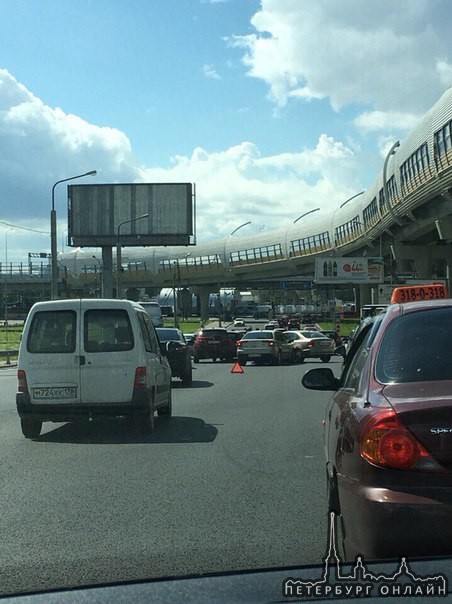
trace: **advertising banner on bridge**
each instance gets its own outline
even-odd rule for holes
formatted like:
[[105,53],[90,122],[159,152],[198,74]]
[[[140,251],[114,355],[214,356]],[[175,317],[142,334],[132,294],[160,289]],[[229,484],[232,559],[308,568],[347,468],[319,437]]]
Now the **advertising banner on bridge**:
[[352,283],[361,283],[365,284],[380,283],[384,282],[384,265],[383,258],[379,257],[375,258],[359,257],[323,257],[316,258],[315,271],[315,279],[317,284]]

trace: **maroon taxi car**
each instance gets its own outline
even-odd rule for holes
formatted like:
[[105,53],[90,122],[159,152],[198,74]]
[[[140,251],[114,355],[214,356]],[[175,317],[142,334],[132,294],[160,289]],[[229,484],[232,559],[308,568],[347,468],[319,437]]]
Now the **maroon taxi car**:
[[[336,378],[330,368],[311,369],[302,377],[304,387],[317,390],[333,390],[334,394],[326,410],[325,425],[325,447],[329,512],[336,513],[343,543],[342,553],[350,560],[359,554],[368,559],[408,556],[450,555],[452,549],[452,299],[439,299],[447,294],[440,285],[400,289],[397,301],[383,314],[366,319],[357,330],[346,357],[341,377]],[[404,298],[417,302],[401,303]]]

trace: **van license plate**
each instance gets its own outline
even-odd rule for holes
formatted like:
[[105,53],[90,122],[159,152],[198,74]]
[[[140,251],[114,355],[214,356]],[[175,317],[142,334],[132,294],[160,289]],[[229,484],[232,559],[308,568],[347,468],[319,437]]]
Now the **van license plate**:
[[77,387],[40,387],[38,388],[33,388],[33,396],[35,400],[44,399],[71,399],[76,398],[77,394]]

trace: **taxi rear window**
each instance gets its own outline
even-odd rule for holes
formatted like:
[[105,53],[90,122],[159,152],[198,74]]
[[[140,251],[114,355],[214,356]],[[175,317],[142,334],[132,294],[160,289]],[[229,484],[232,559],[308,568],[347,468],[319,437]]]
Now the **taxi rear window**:
[[404,315],[391,322],[384,334],[377,358],[376,367],[376,379],[382,383],[399,383],[429,381],[452,380],[451,345],[452,323],[452,308],[443,308],[426,311],[415,312]]

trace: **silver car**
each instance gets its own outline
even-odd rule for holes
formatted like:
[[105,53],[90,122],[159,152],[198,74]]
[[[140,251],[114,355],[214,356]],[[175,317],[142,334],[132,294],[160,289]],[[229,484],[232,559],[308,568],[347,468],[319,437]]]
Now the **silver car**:
[[294,362],[293,350],[291,344],[282,329],[275,329],[273,330],[261,330],[251,331],[245,334],[243,338],[237,344],[237,359],[241,365],[246,365],[247,361],[254,361],[257,363],[263,363],[279,365],[283,362]]
[[307,358],[319,358],[324,362],[328,362],[335,353],[335,345],[333,340],[318,331],[291,331],[283,332],[289,341],[295,362],[303,362]]

